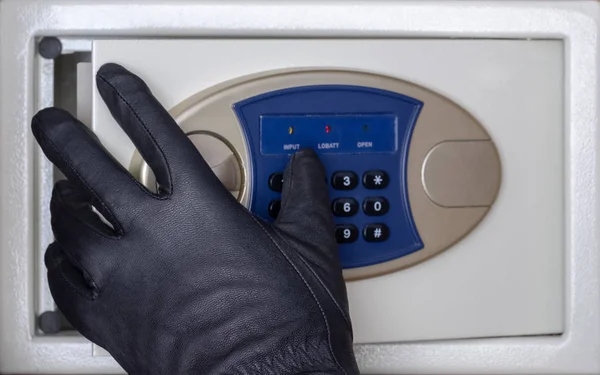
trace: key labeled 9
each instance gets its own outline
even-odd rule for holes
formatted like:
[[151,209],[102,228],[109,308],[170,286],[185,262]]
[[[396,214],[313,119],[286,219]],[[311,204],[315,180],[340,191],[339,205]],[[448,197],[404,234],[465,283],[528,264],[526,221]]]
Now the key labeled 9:
[[356,241],[358,237],[358,229],[354,225],[350,224],[342,224],[336,226],[335,233],[336,241],[341,244],[342,243],[350,243]]

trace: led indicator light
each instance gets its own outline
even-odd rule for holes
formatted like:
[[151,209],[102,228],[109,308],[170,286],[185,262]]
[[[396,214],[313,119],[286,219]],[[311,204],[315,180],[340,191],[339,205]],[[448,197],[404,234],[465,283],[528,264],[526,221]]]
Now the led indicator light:
[[368,125],[364,124],[366,125],[363,125],[363,130],[364,132],[368,131]]
[[288,132],[290,135],[293,134],[294,129],[292,129],[294,128],[290,126],[288,129]]
[[332,128],[328,125],[326,125],[325,128],[325,133],[330,133],[331,129]]

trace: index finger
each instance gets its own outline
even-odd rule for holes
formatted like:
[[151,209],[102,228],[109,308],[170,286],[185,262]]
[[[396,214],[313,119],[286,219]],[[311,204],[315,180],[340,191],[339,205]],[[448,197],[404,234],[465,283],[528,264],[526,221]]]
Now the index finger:
[[170,195],[177,180],[185,180],[191,161],[196,172],[205,173],[212,173],[209,167],[183,131],[167,111],[155,97],[145,82],[139,77],[122,66],[112,63],[101,66],[96,75],[96,81],[99,92],[115,120],[127,134],[155,174],[157,182],[160,187],[159,193]]

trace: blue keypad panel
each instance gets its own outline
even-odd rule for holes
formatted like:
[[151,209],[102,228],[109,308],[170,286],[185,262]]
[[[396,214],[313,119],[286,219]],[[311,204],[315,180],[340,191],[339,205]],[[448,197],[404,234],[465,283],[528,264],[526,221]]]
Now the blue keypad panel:
[[412,216],[406,181],[407,163],[411,137],[423,103],[413,98],[393,92],[367,87],[348,85],[313,85],[277,90],[246,99],[234,104],[233,108],[245,134],[251,158],[251,184],[250,210],[270,223],[275,219],[281,207],[281,191],[284,184],[283,173],[291,155],[301,149],[310,148],[317,152],[326,169],[331,201],[331,209],[336,221],[335,236],[338,244],[343,268],[363,267],[396,259],[422,249],[423,245]]

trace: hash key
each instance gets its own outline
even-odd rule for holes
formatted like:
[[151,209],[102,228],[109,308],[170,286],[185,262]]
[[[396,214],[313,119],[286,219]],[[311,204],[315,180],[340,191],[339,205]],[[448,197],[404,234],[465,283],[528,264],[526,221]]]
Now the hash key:
[[363,236],[367,242],[379,242],[387,240],[390,234],[389,229],[385,224],[381,223],[377,223],[373,224],[369,224],[364,227],[363,232]]

